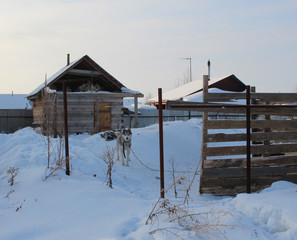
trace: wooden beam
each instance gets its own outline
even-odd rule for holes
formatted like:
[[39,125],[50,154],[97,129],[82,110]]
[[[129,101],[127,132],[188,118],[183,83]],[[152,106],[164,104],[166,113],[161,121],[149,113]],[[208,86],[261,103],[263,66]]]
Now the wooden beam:
[[[252,120],[251,123],[251,128],[255,128],[262,129],[268,128],[280,130],[296,130],[297,128],[297,120]],[[246,121],[242,120],[209,120],[207,123],[207,128],[210,129],[244,129],[245,127]]]
[[[252,132],[251,135],[251,140],[254,141],[263,141],[267,140],[276,141],[297,141],[297,132],[266,132],[268,133],[260,132]],[[210,142],[226,142],[241,141],[245,141],[246,137],[246,133],[232,134],[217,133],[215,134],[208,134],[207,137],[207,141]]]
[[[281,166],[290,165],[297,165],[297,156],[295,155],[287,155],[283,156],[279,155],[281,156],[260,157],[255,157],[251,159],[251,166],[254,167],[259,167],[278,166],[283,165]],[[231,158],[227,159],[220,159],[206,160],[205,163],[204,168],[217,168],[238,167],[245,167],[246,165],[246,158]]]
[[[274,154],[287,153],[291,152],[292,153],[297,152],[297,144],[276,144],[274,145],[252,145],[251,148],[251,153],[254,154]],[[246,146],[226,146],[224,147],[207,147],[206,152],[207,156],[219,156],[238,155],[244,155],[246,152]]]
[[[252,168],[251,175],[253,177],[259,177],[278,176],[293,175],[293,173],[297,173],[297,167],[296,165],[294,166],[289,166],[283,167],[285,166],[265,167],[258,167]],[[244,168],[209,168],[203,170],[203,177],[204,179],[209,178],[228,178],[232,177],[245,178],[246,176],[246,169]],[[297,179],[297,174],[296,177]]]
[[[251,95],[251,99],[255,99],[260,101],[261,102],[267,102],[265,101],[283,103],[281,102],[288,103],[293,103],[297,102],[297,93],[256,93],[252,92]],[[208,102],[223,102],[241,99],[245,99],[245,93],[208,93],[207,98]]]
[[92,76],[99,76],[103,74],[97,71],[88,70],[76,69],[72,69],[67,72],[68,74],[77,75]]

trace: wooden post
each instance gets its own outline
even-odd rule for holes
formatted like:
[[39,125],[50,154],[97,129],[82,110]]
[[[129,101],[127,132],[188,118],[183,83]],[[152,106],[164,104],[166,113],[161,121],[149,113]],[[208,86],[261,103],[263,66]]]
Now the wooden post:
[[[203,126],[202,137],[201,156],[201,166],[200,179],[200,183],[199,192],[202,193],[202,178],[203,172],[204,162],[206,159],[207,138],[207,128],[208,112],[203,112]],[[207,75],[203,75],[203,102],[204,104],[208,103],[207,97],[208,91],[208,86],[209,76]]]
[[251,116],[250,111],[250,87],[248,84],[246,87],[246,193],[250,193],[251,191],[251,149],[250,143],[251,139],[251,135],[250,130],[251,126],[250,119]]
[[[269,146],[271,144],[270,140],[264,140],[264,145]],[[265,120],[271,120],[271,116],[269,115],[265,115]],[[270,132],[271,132],[271,128],[265,128],[264,131],[265,133]],[[270,155],[269,153],[265,153],[264,152],[263,157],[269,157]],[[271,103],[268,101],[266,101],[265,104],[268,105]]]
[[160,196],[161,198],[165,198],[164,178],[164,158],[163,139],[163,121],[162,102],[162,88],[159,88],[158,91],[159,109],[158,107],[159,117],[159,140],[160,158]]
[[137,128],[138,126],[138,98],[136,97],[134,97],[134,128]]

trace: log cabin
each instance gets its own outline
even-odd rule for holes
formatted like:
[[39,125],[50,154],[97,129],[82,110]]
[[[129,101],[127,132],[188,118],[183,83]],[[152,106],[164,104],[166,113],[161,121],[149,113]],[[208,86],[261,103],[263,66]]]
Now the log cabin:
[[77,133],[87,133],[92,134],[118,128],[124,127],[122,118],[123,98],[130,97],[134,98],[136,111],[137,113],[137,99],[144,95],[137,91],[130,90],[100,66],[87,55],[82,57],[77,60],[70,63],[70,58],[68,54],[67,65],[57,72],[38,87],[27,96],[28,100],[33,101],[33,121],[40,125],[44,134],[55,135],[63,135],[64,123],[64,107],[63,84],[66,90],[67,96],[66,102],[67,103],[68,121],[68,131],[70,134]]

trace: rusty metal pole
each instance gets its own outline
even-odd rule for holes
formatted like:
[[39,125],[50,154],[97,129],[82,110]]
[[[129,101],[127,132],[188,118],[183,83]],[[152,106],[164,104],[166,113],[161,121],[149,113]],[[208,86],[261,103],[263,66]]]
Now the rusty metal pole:
[[[70,175],[70,171],[69,156],[69,145],[68,128],[68,118],[67,101],[67,85],[65,80],[63,83],[63,93],[64,111],[64,130],[65,144],[65,148],[66,166],[66,175]],[[67,54],[67,65],[71,64],[70,63],[70,56],[71,55]]]
[[66,165],[66,175],[70,175],[69,158],[69,147],[68,130],[68,119],[67,102],[67,86],[65,80],[63,83],[63,91],[64,109],[64,131],[65,143],[65,147]]
[[246,86],[246,182],[246,193],[251,193],[251,144],[250,146],[251,139],[251,135],[250,128],[251,130],[250,109],[250,85]]
[[160,160],[160,196],[161,198],[165,198],[164,179],[164,157],[163,138],[163,121],[162,102],[162,88],[159,88],[158,91],[158,97],[159,103],[158,107],[159,117],[159,142]]

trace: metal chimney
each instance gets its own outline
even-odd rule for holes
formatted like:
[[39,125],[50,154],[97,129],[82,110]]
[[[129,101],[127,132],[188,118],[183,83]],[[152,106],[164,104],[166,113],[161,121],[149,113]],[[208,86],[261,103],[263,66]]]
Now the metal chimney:
[[210,81],[210,61],[209,59],[207,64],[208,66],[208,77]]
[[67,54],[67,67],[70,63],[70,54]]

